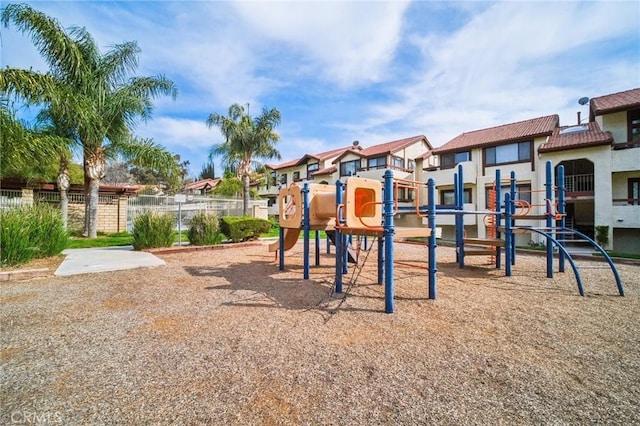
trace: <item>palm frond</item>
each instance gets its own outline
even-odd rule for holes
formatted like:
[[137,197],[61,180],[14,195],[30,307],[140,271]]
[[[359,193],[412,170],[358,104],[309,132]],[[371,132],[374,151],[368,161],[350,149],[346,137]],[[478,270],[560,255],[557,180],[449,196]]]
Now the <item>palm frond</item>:
[[48,64],[54,74],[59,73],[71,76],[76,76],[82,74],[84,60],[76,42],[66,33],[57,20],[42,13],[25,4],[8,4],[2,11],[1,19],[4,26],[8,27],[11,21],[24,35],[29,35],[35,47]]

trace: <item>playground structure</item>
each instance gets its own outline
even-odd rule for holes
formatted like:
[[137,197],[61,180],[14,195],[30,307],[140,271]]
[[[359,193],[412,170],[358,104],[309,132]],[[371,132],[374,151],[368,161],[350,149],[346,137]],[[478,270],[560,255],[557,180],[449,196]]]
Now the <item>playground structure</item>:
[[[505,255],[505,276],[511,276],[516,257],[515,233],[537,234],[543,236],[546,242],[547,278],[553,278],[554,248],[558,252],[559,272],[564,272],[567,260],[573,269],[580,295],[585,296],[578,264],[565,243],[581,241],[599,252],[613,272],[619,294],[624,297],[624,290],[617,270],[608,254],[594,241],[582,233],[565,227],[564,168],[558,167],[558,187],[553,186],[551,162],[547,162],[546,169],[544,212],[536,215],[530,202],[516,198],[516,184],[515,173],[511,172],[508,191],[501,202],[501,172],[496,170],[495,193],[489,196],[494,203],[487,211],[464,211],[463,206],[463,178],[461,165],[454,177],[455,209],[437,209],[435,202],[435,184],[432,178],[426,183],[393,178],[393,171],[387,170],[384,175],[384,186],[380,181],[349,176],[344,184],[339,179],[334,186],[305,183],[302,188],[293,184],[279,193],[280,239],[269,246],[269,251],[279,251],[279,270],[285,270],[284,253],[295,245],[302,230],[304,247],[304,279],[309,279],[310,259],[310,231],[316,230],[316,265],[319,265],[319,230],[333,231],[333,240],[336,247],[335,280],[335,293],[342,293],[343,277],[346,273],[349,256],[349,242],[353,237],[370,236],[378,240],[378,284],[385,284],[385,313],[394,312],[394,237],[426,237],[428,249],[428,299],[436,299],[436,214],[455,214],[456,256],[459,267],[464,268],[465,255],[491,255],[496,267],[500,269],[503,248]],[[490,238],[465,238],[463,216],[467,214],[484,215]],[[400,211],[411,212],[427,220],[427,227],[406,228],[394,226],[394,215]],[[412,207],[399,207],[397,194],[398,188],[414,189],[417,197]],[[546,227],[522,226],[517,221],[545,220]],[[427,204],[421,206],[419,200],[420,188],[425,185],[427,189]],[[362,268],[364,261],[360,263],[355,255],[356,268]],[[466,244],[483,248],[468,248]]]
[[[378,283],[385,283],[385,312],[393,313],[394,290],[393,285],[394,261],[393,237],[424,237],[428,238],[429,254],[429,299],[436,299],[435,260],[436,235],[435,224],[435,186],[432,180],[427,184],[430,209],[427,213],[429,227],[398,227],[394,225],[394,216],[398,211],[397,190],[399,186],[417,186],[425,183],[406,181],[394,181],[393,172],[388,169],[384,175],[384,188],[380,181],[355,177],[346,178],[346,183],[337,180],[335,187],[305,183],[301,189],[297,184],[281,189],[278,200],[279,205],[280,239],[269,246],[269,251],[279,251],[279,270],[285,270],[285,251],[293,247],[302,231],[304,248],[304,279],[309,279],[310,261],[310,231],[315,230],[316,265],[319,264],[319,230],[334,231],[333,238],[336,249],[336,266],[335,289],[336,293],[342,293],[343,277],[347,272],[347,266],[349,255],[349,240],[360,237],[372,237],[378,241]],[[365,260],[358,263],[358,256],[351,255],[356,261],[356,268],[362,268]],[[422,215],[416,206],[415,211]],[[371,251],[372,244],[367,248]]]
[[[502,186],[501,171],[497,169],[493,189],[489,196],[490,203],[488,211],[469,212],[463,210],[463,171],[460,165],[454,177],[455,215],[457,260],[460,268],[464,267],[465,256],[490,254],[496,268],[501,268],[501,250],[505,252],[505,276],[511,276],[516,257],[516,243],[514,235],[524,233],[542,235],[546,243],[546,269],[548,278],[553,278],[553,269],[554,249],[558,252],[558,272],[565,272],[565,264],[568,260],[573,270],[580,295],[584,297],[584,290],[578,264],[572,254],[569,245],[585,245],[599,253],[611,269],[616,282],[619,295],[624,297],[624,290],[617,270],[612,260],[605,250],[592,239],[582,233],[565,226],[565,203],[564,168],[561,164],[558,168],[557,186],[553,185],[552,163],[547,161],[545,171],[545,188],[541,190],[532,190],[528,193],[544,192],[544,203],[536,204],[526,200],[516,198],[516,177],[514,171],[509,175],[509,191],[504,194],[504,203],[500,202]],[[464,227],[462,218],[463,214],[485,214],[484,221],[489,238],[465,238]],[[545,220],[545,227],[518,224],[517,221],[540,221]],[[467,249],[467,243],[473,247],[484,246],[484,249],[473,248]]]

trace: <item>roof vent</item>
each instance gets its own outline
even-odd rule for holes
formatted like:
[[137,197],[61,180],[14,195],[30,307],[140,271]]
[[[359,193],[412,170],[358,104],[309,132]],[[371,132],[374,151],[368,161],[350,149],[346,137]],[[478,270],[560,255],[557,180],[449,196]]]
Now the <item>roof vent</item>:
[[560,130],[559,134],[561,135],[574,133],[583,132],[588,130],[588,125],[580,125],[576,126],[568,127],[567,128]]

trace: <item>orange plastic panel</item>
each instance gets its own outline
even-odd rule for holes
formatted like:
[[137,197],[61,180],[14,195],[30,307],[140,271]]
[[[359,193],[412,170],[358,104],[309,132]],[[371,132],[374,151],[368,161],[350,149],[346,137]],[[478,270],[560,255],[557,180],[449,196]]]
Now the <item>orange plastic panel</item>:
[[379,227],[382,222],[382,185],[380,181],[370,179],[350,177],[347,181],[344,202],[345,207],[344,212],[347,227],[352,228],[356,228]]

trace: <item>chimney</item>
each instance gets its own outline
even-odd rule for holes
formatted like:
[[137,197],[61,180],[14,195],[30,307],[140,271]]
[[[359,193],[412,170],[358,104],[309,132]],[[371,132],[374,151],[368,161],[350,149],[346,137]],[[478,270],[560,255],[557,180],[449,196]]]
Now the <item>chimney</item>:
[[581,113],[579,110],[577,113],[577,125],[580,125],[581,123]]

